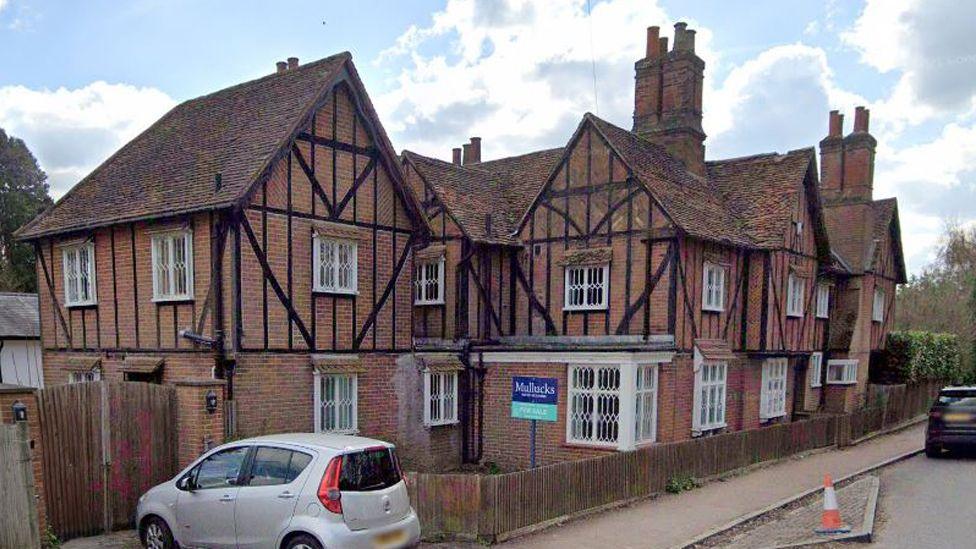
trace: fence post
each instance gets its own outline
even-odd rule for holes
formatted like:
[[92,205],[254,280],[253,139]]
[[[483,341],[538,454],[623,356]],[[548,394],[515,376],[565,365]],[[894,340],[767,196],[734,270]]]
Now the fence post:
[[836,443],[839,448],[845,447],[851,445],[852,429],[852,414],[843,414],[837,417],[837,434]]
[[112,513],[110,507],[110,498],[109,493],[111,458],[110,403],[107,381],[100,381],[100,421],[102,460],[102,482],[101,487],[102,495],[103,529],[104,533],[110,533],[112,529]]

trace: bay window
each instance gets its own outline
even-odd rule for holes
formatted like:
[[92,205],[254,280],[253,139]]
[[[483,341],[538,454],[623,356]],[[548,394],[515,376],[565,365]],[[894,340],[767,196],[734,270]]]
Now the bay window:
[[621,364],[573,364],[568,367],[567,378],[567,388],[566,439],[568,443],[628,450],[638,444],[654,442],[656,438],[657,408],[657,379],[658,371],[656,363],[639,364],[625,363]]
[[80,244],[64,247],[62,251],[64,282],[64,298],[66,306],[82,306],[97,304],[96,292],[94,245],[91,241]]

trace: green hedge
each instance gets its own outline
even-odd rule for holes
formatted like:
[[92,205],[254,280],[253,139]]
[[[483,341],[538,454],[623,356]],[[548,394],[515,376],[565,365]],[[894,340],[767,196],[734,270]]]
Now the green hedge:
[[918,331],[891,332],[888,337],[888,360],[887,367],[900,378],[907,382],[917,382],[925,380],[942,380],[956,383],[961,377],[960,351],[957,336],[953,334]]

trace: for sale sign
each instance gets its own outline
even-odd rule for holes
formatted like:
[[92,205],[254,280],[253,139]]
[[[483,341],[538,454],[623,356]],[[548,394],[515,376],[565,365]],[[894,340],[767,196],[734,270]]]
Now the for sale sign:
[[511,414],[513,418],[555,422],[557,418],[557,405],[558,399],[557,378],[550,378],[514,376],[512,380],[512,402]]

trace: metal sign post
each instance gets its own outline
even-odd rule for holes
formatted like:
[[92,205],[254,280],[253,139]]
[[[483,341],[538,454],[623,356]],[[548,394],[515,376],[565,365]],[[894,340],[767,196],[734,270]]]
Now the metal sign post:
[[558,387],[557,378],[547,378],[515,376],[512,381],[511,417],[530,420],[530,468],[536,468],[536,453],[537,421],[553,422],[557,421]]

